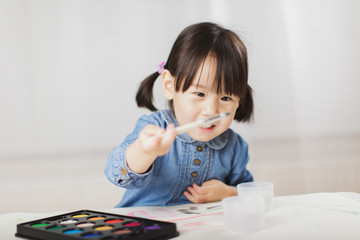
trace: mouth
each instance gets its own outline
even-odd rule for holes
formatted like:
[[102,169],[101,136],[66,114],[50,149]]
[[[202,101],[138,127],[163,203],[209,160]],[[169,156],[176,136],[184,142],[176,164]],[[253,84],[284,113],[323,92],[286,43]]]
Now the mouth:
[[215,125],[209,124],[205,124],[200,127],[200,128],[208,130],[215,128]]

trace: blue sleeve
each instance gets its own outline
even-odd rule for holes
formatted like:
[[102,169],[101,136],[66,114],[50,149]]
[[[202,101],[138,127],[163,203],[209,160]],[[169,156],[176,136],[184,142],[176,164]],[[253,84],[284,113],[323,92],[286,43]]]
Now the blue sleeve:
[[247,165],[249,160],[248,145],[239,135],[235,134],[236,138],[234,148],[234,155],[233,162],[230,173],[228,178],[228,182],[230,186],[235,186],[240,183],[253,181],[253,177],[251,173],[247,170]]
[[153,171],[153,164],[146,173],[140,174],[134,172],[127,166],[125,154],[128,147],[130,145],[138,138],[139,133],[146,125],[150,124],[159,125],[156,119],[143,115],[137,122],[134,131],[126,137],[124,141],[120,145],[113,148],[110,153],[107,160],[105,167],[104,172],[109,181],[118,186],[130,189],[143,187],[150,181],[151,175]]

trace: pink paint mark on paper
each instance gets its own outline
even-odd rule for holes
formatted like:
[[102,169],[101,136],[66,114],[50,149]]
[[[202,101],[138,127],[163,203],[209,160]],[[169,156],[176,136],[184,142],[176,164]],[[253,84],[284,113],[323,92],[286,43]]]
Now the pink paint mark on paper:
[[187,223],[182,226],[184,226],[188,227],[195,226],[196,226],[196,227],[205,225],[205,223],[203,222],[189,222],[191,223]]
[[224,224],[218,224],[220,225],[209,226],[203,225],[205,226],[196,226],[192,228],[191,227],[183,229],[179,229],[180,234],[186,232],[196,231],[201,230],[211,230],[224,228],[228,227]]

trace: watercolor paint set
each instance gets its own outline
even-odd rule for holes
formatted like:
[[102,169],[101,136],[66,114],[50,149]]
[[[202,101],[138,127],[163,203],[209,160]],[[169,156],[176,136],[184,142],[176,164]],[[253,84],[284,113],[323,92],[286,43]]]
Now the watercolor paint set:
[[17,231],[15,236],[27,239],[42,240],[49,239],[53,240],[88,239],[104,240],[119,239],[139,240],[168,239],[179,235],[176,228],[176,224],[173,223],[123,215],[87,210],[81,210],[64,214],[22,223],[17,225]]

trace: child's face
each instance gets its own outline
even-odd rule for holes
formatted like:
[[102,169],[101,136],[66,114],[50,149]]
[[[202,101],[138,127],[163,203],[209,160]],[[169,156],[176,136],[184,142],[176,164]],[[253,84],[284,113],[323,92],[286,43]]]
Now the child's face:
[[230,115],[217,122],[212,123],[211,127],[203,126],[187,132],[193,139],[200,141],[208,141],[218,136],[229,128],[239,105],[240,98],[234,95],[218,94],[212,90],[213,82],[215,81],[216,61],[213,57],[208,57],[205,61],[203,69],[198,71],[191,86],[184,92],[173,92],[173,98],[174,110],[176,118],[179,124],[182,125],[198,120],[202,119],[221,113],[230,113]]

